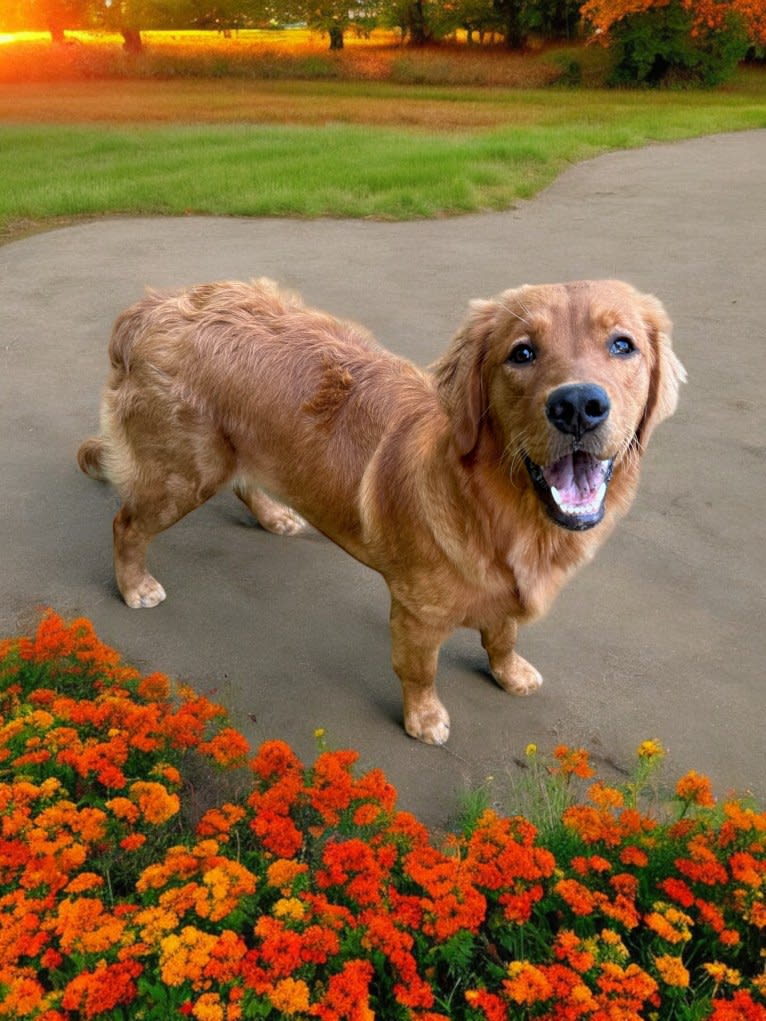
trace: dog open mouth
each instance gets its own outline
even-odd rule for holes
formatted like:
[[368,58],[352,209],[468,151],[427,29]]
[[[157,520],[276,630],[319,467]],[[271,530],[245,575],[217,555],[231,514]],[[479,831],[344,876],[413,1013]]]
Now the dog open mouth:
[[606,493],[612,473],[613,463],[612,459],[600,460],[583,451],[574,451],[546,466],[539,466],[526,456],[525,462],[536,491],[550,518],[559,525],[570,530],[586,530],[598,524],[604,517]]

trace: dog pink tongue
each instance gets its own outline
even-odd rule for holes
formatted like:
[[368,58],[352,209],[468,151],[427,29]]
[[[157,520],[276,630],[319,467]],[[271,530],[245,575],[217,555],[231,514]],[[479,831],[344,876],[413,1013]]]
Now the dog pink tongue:
[[566,455],[557,461],[542,469],[546,481],[557,503],[563,507],[575,508],[590,507],[595,503],[600,503],[603,496],[601,488],[605,484],[608,462],[598,460],[586,453],[579,451],[572,454]]

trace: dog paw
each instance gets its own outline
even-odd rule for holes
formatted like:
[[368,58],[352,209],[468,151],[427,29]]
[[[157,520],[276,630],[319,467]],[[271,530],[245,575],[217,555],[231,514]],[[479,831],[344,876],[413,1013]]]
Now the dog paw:
[[157,605],[166,599],[166,592],[160,583],[150,575],[147,574],[138,585],[123,593],[124,602],[131,608],[149,608]]
[[430,745],[442,745],[446,743],[449,737],[450,729],[450,718],[444,706],[439,702],[436,706],[425,711],[407,713],[405,720],[405,730],[410,736]]
[[277,511],[259,515],[259,522],[263,528],[274,534],[281,535],[293,535],[302,532],[307,526],[306,521],[289,507],[282,507]]
[[528,695],[534,692],[542,685],[543,679],[539,671],[526,660],[514,653],[509,667],[500,668],[495,665],[492,669],[492,676],[500,687],[507,692],[518,695]]

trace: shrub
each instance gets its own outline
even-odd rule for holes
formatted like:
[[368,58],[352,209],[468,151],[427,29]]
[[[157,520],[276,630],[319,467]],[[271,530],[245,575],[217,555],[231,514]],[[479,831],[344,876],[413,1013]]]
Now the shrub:
[[707,779],[693,771],[680,779],[666,813],[649,813],[641,802],[663,753],[655,740],[642,743],[632,780],[617,789],[595,781],[586,752],[560,746],[547,764],[529,747],[530,772],[549,809],[544,831],[524,817],[477,810],[461,832],[438,841],[412,816],[396,809],[396,792],[378,769],[356,776],[354,751],[325,751],[307,768],[283,741],[268,741],[250,762],[248,790],[214,806],[192,824],[185,809],[189,756],[200,756],[224,770],[242,767],[247,742],[226,723],[222,710],[185,687],[174,692],[163,674],[140,675],[100,641],[86,619],[69,624],[48,613],[34,637],[0,641],[0,1017],[54,1021],[194,1018],[200,1021],[295,1018],[328,1021],[519,1021],[523,1019],[611,1021],[701,1021],[765,1021],[766,977],[761,950],[766,918],[766,816],[738,799],[716,805]]
[[619,21],[610,32],[616,56],[616,64],[612,77],[612,84],[685,85],[715,86],[727,80],[747,51],[747,38],[741,19],[734,13],[729,13],[723,24],[712,28],[696,25],[693,12],[678,0],[668,4],[628,15]]

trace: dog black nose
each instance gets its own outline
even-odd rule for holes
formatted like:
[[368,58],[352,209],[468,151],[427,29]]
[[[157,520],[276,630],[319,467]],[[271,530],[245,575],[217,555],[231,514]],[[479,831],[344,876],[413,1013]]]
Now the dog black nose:
[[550,394],[546,403],[546,413],[550,422],[560,431],[580,439],[583,434],[594,429],[607,419],[610,411],[609,397],[603,388],[594,384],[572,384],[559,387]]

